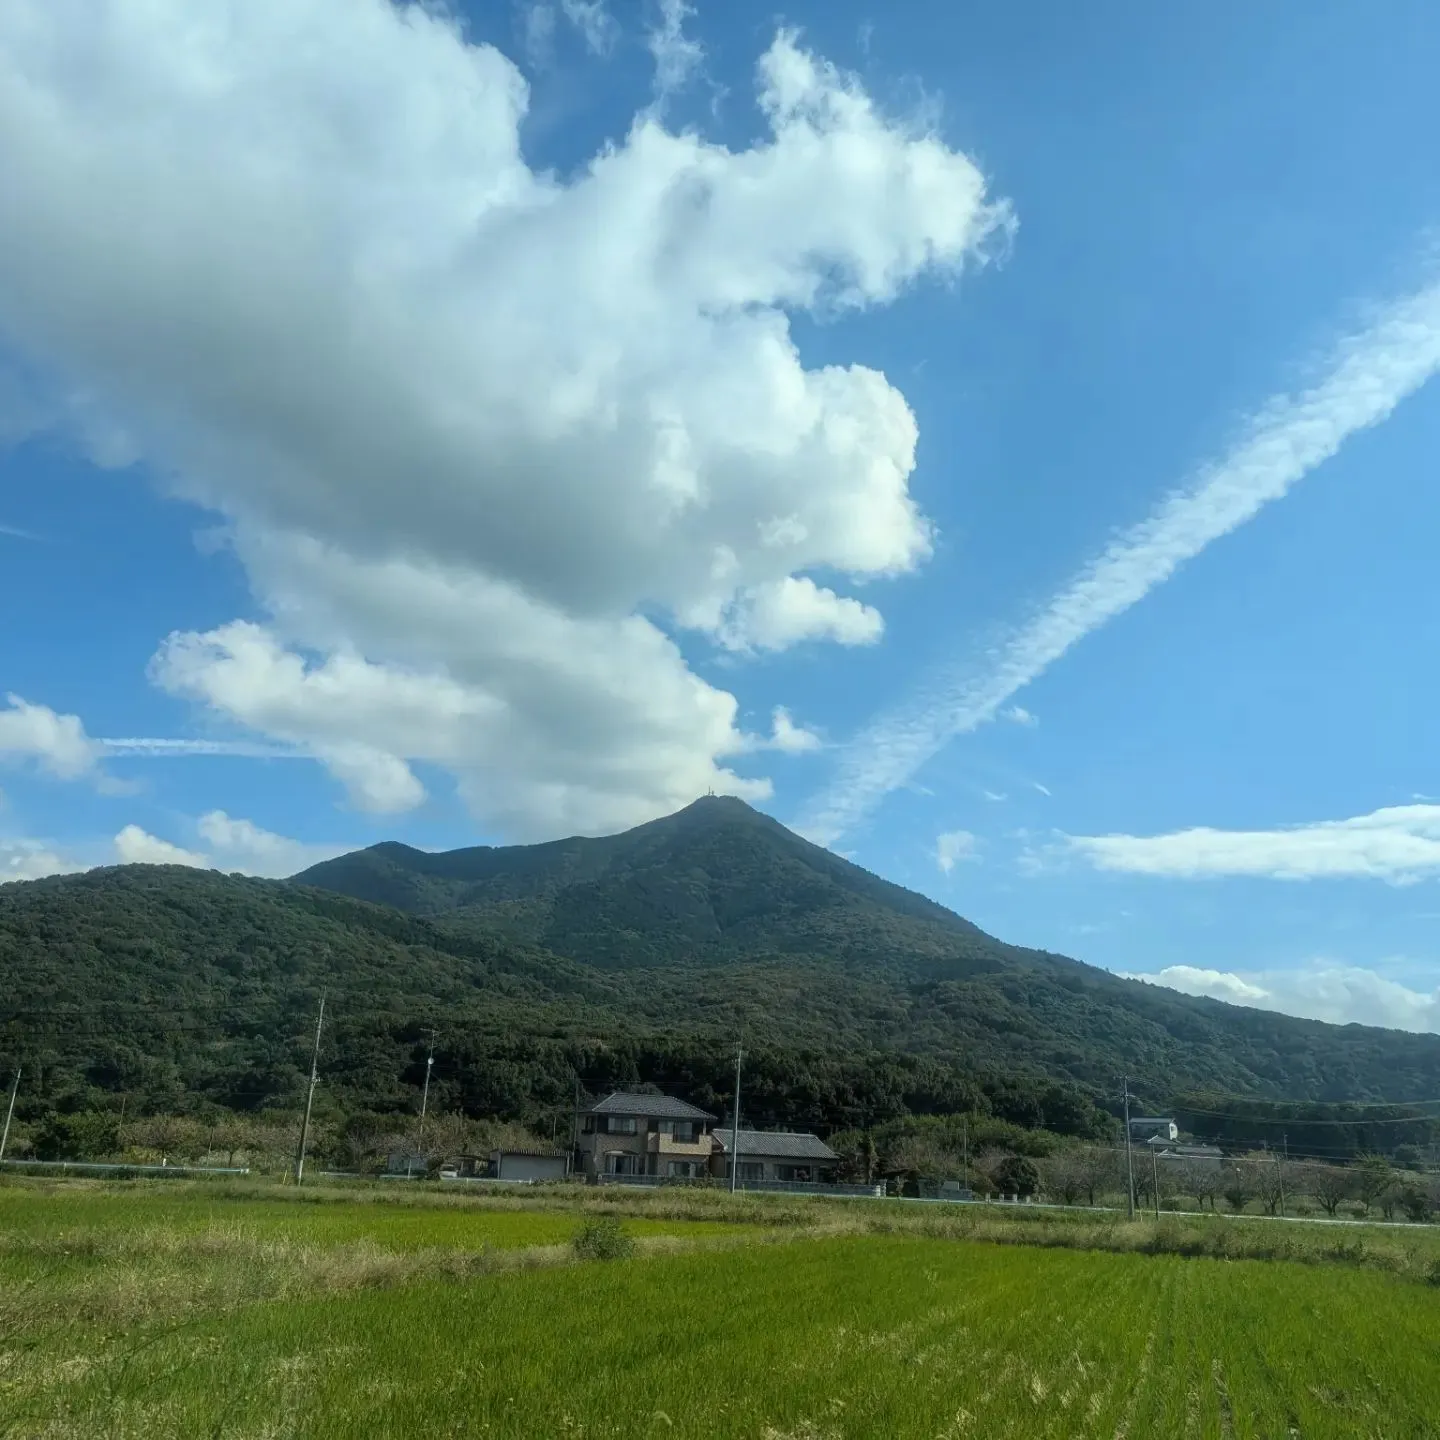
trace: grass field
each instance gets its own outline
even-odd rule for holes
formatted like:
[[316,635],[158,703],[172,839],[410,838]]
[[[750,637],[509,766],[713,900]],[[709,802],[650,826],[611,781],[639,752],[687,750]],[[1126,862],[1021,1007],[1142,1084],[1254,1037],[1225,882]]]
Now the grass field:
[[[448,1196],[219,1196],[211,1190],[0,1186],[0,1433],[21,1436],[669,1436],[812,1440],[907,1436],[1373,1436],[1380,1440],[1440,1435],[1440,1286],[1428,1282],[1435,1232],[1358,1231],[1341,1244],[1315,1227],[1200,1222],[1163,1229],[985,1212],[761,1201],[715,1196],[583,1196],[583,1211],[623,1211],[642,1248],[633,1260],[572,1263],[565,1242],[580,1223],[576,1203],[552,1195],[485,1205]],[[1297,1259],[1234,1259],[1150,1251],[1279,1245]]]

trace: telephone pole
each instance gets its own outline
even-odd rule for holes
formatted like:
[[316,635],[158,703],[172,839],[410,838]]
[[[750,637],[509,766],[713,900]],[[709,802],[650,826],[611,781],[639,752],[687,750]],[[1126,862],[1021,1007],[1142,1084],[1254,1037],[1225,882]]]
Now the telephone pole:
[[1152,1160],[1152,1182],[1155,1218],[1158,1220],[1160,1216],[1160,1202],[1158,1180],[1158,1160],[1157,1149],[1152,1138],[1150,1145]]
[[741,1070],[743,1055],[743,1047],[737,1046],[735,1077],[734,1106],[732,1121],[730,1192],[735,1193],[737,1188],[740,1159],[738,1148],[741,1084]]
[[3,1160],[7,1144],[21,1076],[21,1068],[17,1066],[13,1083],[3,1130],[0,1134],[0,1160]]
[[318,1052],[323,1024],[325,1001],[325,995],[322,990],[312,1053],[312,1064],[296,1164],[296,1182],[297,1186],[303,1183],[303,1175],[314,1094],[318,1081]]
[[419,1147],[423,1154],[424,1131],[428,1107],[428,1094],[434,1057],[435,1031],[431,1029],[427,1054],[426,1069],[422,1094],[422,1108],[420,1113],[419,1130]]
[[1133,1159],[1131,1140],[1130,1111],[1130,1097],[1128,1089],[1128,1076],[1123,1079],[1124,1091],[1124,1118],[1127,1176],[1127,1202],[1128,1218],[1133,1221],[1135,1217]]
[[1284,1157],[1277,1155],[1277,1162],[1279,1166],[1279,1188],[1280,1214],[1283,1219],[1286,1215],[1285,1176],[1285,1162],[1288,1158],[1288,1133],[1282,1136],[1282,1141]]

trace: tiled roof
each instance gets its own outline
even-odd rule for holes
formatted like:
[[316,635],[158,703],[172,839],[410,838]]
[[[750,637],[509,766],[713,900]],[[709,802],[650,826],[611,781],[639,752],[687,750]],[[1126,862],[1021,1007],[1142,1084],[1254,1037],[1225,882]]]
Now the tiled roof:
[[663,1119],[715,1120],[715,1116],[677,1098],[661,1095],[614,1092],[599,1101],[586,1113],[604,1115],[630,1116]]
[[[738,1149],[741,1157],[754,1157],[835,1161],[839,1157],[818,1137],[810,1133],[769,1132],[741,1129],[738,1133]],[[732,1131],[724,1127],[717,1127],[715,1134],[724,1153],[729,1154],[731,1150]]]

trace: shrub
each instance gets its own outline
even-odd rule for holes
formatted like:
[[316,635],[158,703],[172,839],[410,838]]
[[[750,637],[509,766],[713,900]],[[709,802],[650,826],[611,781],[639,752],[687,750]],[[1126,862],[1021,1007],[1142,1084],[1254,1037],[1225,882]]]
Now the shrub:
[[1417,1185],[1407,1185],[1401,1191],[1400,1202],[1409,1220],[1416,1223],[1424,1223],[1430,1219],[1432,1210],[1430,1198],[1424,1189]]
[[53,1114],[47,1117],[33,1133],[33,1147],[36,1157],[43,1160],[102,1160],[119,1150],[117,1117],[104,1112],[80,1112],[73,1114]]
[[618,1220],[613,1217],[599,1217],[587,1221],[576,1234],[571,1243],[577,1258],[588,1260],[605,1260],[624,1259],[633,1254],[635,1246],[633,1237],[625,1231]]
[[1034,1161],[1022,1155],[1010,1155],[1001,1161],[991,1172],[993,1184],[1003,1193],[1027,1196],[1035,1194],[1040,1187],[1040,1175]]

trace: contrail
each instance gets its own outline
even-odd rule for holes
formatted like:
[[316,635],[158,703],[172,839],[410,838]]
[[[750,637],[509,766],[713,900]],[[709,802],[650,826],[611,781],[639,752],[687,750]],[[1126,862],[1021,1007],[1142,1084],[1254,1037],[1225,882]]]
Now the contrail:
[[297,749],[262,742],[171,738],[140,737],[136,738],[107,738],[96,741],[106,756],[138,756],[155,758],[174,756],[207,756],[241,758],[312,759],[308,753]]
[[1350,435],[1381,422],[1440,367],[1440,282],[1386,306],[1370,326],[1340,343],[1320,383],[1298,395],[1275,396],[1258,412],[1235,447],[1165,499],[1150,516],[1116,538],[1029,621],[1007,632],[984,655],[931,677],[918,696],[878,717],[843,748],[834,781],[808,807],[799,828],[821,843],[831,844],[869,814],[888,793],[904,784],[954,736],[974,730],[1083,637],[1132,606],[1212,542],[1239,527],[1335,453]]

